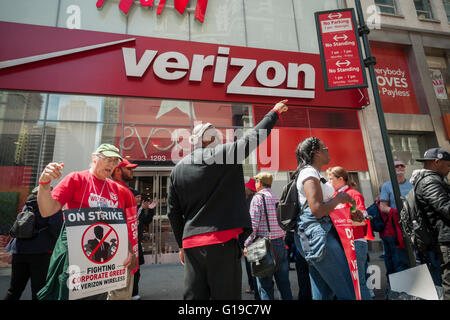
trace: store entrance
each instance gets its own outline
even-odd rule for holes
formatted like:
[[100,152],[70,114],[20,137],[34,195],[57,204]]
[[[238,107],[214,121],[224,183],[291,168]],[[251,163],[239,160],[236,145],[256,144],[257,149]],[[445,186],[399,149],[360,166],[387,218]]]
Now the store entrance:
[[169,180],[170,171],[142,171],[134,170],[135,181],[131,185],[142,193],[142,198],[152,201],[156,199],[158,203],[154,210],[154,214],[152,222],[145,228],[142,244],[144,253],[145,264],[160,264],[180,261],[179,260],[178,247],[169,222],[167,214],[167,203]]

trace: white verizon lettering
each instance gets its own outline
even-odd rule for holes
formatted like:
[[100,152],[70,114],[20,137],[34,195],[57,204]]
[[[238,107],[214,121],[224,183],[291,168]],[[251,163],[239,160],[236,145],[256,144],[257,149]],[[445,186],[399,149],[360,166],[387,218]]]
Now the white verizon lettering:
[[[135,48],[122,48],[126,75],[132,77],[142,77],[154,60],[153,71],[158,78],[166,80],[177,80],[183,78],[190,69],[189,80],[201,82],[206,67],[214,67],[213,83],[226,83],[228,68],[228,60],[230,66],[240,66],[241,68],[234,78],[228,84],[226,91],[229,94],[275,96],[313,99],[315,95],[315,68],[309,64],[303,64],[289,63],[287,71],[284,65],[277,61],[263,61],[258,64],[256,59],[228,58],[230,48],[219,47],[217,57],[212,55],[206,56],[197,54],[193,55],[191,69],[188,59],[184,54],[173,51],[163,53],[157,56],[158,50],[146,50],[138,62]],[[262,86],[245,86],[244,83],[255,70],[256,80]],[[298,90],[299,78],[302,74],[304,78],[303,90]],[[286,82],[287,77],[287,89],[281,88],[275,88]],[[272,68],[274,72],[273,78],[269,78],[268,73]]]

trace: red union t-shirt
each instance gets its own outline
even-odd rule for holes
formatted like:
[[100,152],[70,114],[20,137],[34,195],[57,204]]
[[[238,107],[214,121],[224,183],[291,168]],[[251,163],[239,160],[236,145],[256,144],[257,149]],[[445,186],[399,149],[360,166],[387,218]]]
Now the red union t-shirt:
[[[135,199],[133,195],[129,189],[110,179],[103,180],[97,179],[89,170],[78,172],[73,172],[64,177],[52,191],[52,198],[58,201],[62,206],[66,205],[66,209],[74,209],[96,207],[120,208],[124,210],[126,216],[129,238],[136,257],[138,256],[137,233],[135,238],[132,223],[136,225],[137,215],[137,209]],[[133,275],[138,269],[138,267],[132,271]]]

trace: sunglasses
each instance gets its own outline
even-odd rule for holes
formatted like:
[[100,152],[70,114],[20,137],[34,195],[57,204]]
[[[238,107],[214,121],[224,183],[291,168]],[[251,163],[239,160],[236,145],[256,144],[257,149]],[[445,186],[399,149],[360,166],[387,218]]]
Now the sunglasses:
[[395,168],[405,168],[405,165],[401,164],[397,164],[399,165],[395,165]]
[[108,163],[113,163],[114,165],[118,165],[120,163],[120,159],[119,158],[111,157],[107,157],[100,153],[96,155],[98,156],[97,157]]

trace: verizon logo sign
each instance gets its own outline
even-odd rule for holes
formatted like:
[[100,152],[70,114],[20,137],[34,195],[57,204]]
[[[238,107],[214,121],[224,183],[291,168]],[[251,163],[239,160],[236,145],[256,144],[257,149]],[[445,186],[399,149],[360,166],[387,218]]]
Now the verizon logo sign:
[[[230,47],[218,47],[217,55],[209,55],[193,54],[190,65],[189,59],[180,52],[172,51],[161,53],[157,50],[146,50],[139,60],[136,55],[136,49],[123,47],[122,51],[127,76],[141,78],[151,66],[156,77],[165,80],[179,80],[186,76],[193,82],[202,82],[205,68],[211,66],[214,70],[213,84],[226,84],[229,66],[240,67],[239,71],[227,85],[226,92],[230,94],[288,97],[314,99],[315,95],[315,68],[310,64],[287,63],[287,67],[276,60],[270,60],[259,62],[255,59],[247,59],[230,57]],[[243,84],[254,74],[259,86],[249,86]],[[303,88],[299,88],[299,76],[304,76]],[[287,88],[275,88],[285,84]]]

